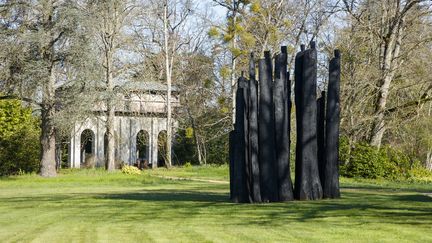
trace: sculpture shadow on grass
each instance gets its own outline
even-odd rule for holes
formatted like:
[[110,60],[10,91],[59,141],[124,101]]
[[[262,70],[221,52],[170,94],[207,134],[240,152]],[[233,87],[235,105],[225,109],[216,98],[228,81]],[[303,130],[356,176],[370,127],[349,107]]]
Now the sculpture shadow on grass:
[[164,190],[159,190],[157,191],[148,191],[133,193],[126,193],[110,194],[102,195],[99,197],[106,199],[130,200],[147,201],[165,201],[188,202],[203,202],[216,203],[229,202],[229,195],[225,194],[208,192],[184,191]]
[[323,221],[335,225],[346,225],[347,221],[340,218],[349,218],[348,223],[353,226],[371,223],[382,223],[408,225],[432,225],[432,198],[425,195],[411,193],[389,194],[385,192],[381,193],[365,190],[345,191],[341,200],[306,201],[268,204],[236,204],[230,202],[227,193],[221,192],[168,189],[160,190],[138,190],[129,192],[83,193],[72,193],[44,194],[32,196],[1,198],[1,205],[9,205],[9,210],[15,210],[38,206],[38,210],[47,213],[61,212],[62,218],[71,218],[94,221],[108,220],[112,222],[133,222],[143,220],[186,220],[192,218],[214,221],[223,220],[223,224],[234,225],[256,225],[281,226],[291,222]]

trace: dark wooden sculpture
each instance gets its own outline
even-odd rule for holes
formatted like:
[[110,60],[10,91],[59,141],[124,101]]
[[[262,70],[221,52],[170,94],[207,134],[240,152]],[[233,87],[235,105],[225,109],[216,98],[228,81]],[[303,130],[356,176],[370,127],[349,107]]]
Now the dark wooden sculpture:
[[247,189],[246,159],[245,128],[245,104],[244,89],[246,81],[242,76],[238,81],[236,96],[236,120],[233,138],[234,145],[233,146],[233,154],[232,156],[233,160],[232,164],[233,174],[233,179],[232,181],[234,185],[233,189],[232,198],[233,202],[249,202],[249,197]]
[[274,115],[275,123],[275,138],[276,162],[277,166],[276,168],[278,176],[277,179],[279,201],[285,201],[294,200],[293,191],[290,173],[290,149],[289,118],[290,120],[288,105],[287,80],[288,82],[287,73],[287,58],[286,47],[282,47],[282,53],[276,56],[275,61],[275,79],[273,89]]
[[256,79],[254,57],[251,53],[249,68],[249,80],[243,77],[239,78],[236,93],[236,122],[230,136],[230,197],[235,202],[243,203],[289,201],[294,199],[305,200],[316,200],[322,198],[340,198],[338,174],[339,118],[340,114],[339,95],[340,69],[340,52],[335,50],[335,57],[331,60],[327,98],[326,103],[326,93],[322,91],[321,96],[317,101],[316,93],[317,85],[317,53],[314,42],[310,42],[310,49],[306,50],[304,44],[295,59],[295,94],[297,133],[295,182],[294,191],[290,174],[290,123],[291,101],[291,84],[287,70],[287,47],[281,47],[281,53],[275,56],[274,76],[270,52],[264,52],[264,59],[259,60],[259,84]]
[[317,105],[316,101],[317,69],[317,53],[315,47],[315,43],[311,42],[311,48],[307,50],[299,52],[296,58],[295,94],[296,98],[297,130],[296,169],[294,194],[296,199],[303,200],[314,200],[322,198],[322,189],[319,177],[318,165],[317,136]]
[[318,154],[318,158],[319,174],[321,182],[322,183],[323,183],[324,173],[324,168],[326,156],[325,155],[325,98],[326,92],[322,91],[320,96],[317,100],[317,132]]
[[255,63],[253,53],[252,53],[250,58],[249,69],[249,79],[248,86],[249,100],[248,111],[249,130],[248,137],[249,141],[248,146],[249,166],[250,176],[249,180],[251,191],[251,197],[253,202],[261,202],[260,182],[259,161],[259,150],[258,127],[258,85],[256,80],[255,67]]
[[261,198],[263,202],[273,202],[278,200],[277,189],[277,178],[276,165],[275,143],[274,120],[273,106],[272,97],[273,99],[272,90],[272,64],[270,52],[265,52],[265,58],[259,61],[259,86],[260,90],[259,97],[259,112],[258,116],[259,124],[259,154],[260,174]]
[[326,116],[326,133],[325,137],[326,149],[325,153],[326,157],[323,170],[324,174],[322,181],[323,186],[324,198],[340,198],[339,179],[339,159],[338,155],[339,145],[339,135],[340,113],[340,99],[339,95],[340,91],[340,54],[339,50],[335,50],[335,57],[330,61],[327,103]]

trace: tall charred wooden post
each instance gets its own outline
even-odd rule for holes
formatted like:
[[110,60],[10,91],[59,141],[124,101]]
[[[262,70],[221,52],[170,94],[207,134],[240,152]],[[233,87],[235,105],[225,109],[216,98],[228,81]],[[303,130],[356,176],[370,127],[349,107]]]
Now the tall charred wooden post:
[[245,107],[246,109],[245,101],[244,92],[246,80],[241,76],[238,81],[236,96],[236,121],[234,126],[234,130],[232,142],[234,143],[232,146],[233,150],[232,155],[232,160],[231,164],[232,172],[229,173],[232,177],[231,182],[233,183],[232,194],[231,199],[235,202],[249,202],[249,197],[247,189],[246,159],[245,128]]
[[326,118],[326,134],[325,138],[326,142],[326,152],[325,150],[326,158],[324,166],[323,194],[324,198],[340,198],[339,179],[339,159],[338,155],[339,145],[339,136],[340,114],[340,95],[339,97],[340,89],[340,51],[336,49],[334,53],[335,57],[330,62],[329,71],[329,75]]
[[319,177],[318,165],[317,136],[317,107],[316,98],[317,64],[317,54],[314,41],[310,43],[310,49],[297,53],[295,70],[296,78],[295,82],[296,86],[295,91],[296,98],[297,132],[296,167],[295,189],[294,193],[296,199],[303,200],[314,200],[322,198],[322,189]]
[[259,84],[260,92],[258,121],[259,125],[259,151],[261,198],[263,202],[273,202],[278,201],[276,164],[275,145],[274,116],[273,110],[272,79],[272,62],[270,52],[266,51],[264,54],[266,58],[259,60]]
[[251,197],[253,202],[261,202],[260,182],[259,161],[259,149],[258,145],[259,141],[258,134],[258,85],[256,80],[254,56],[252,52],[250,59],[249,66],[249,70],[248,95],[249,93],[248,118],[249,124],[248,134],[249,144],[248,142],[249,170],[249,180],[251,192]]
[[318,153],[318,160],[319,174],[322,186],[323,184],[324,172],[325,158],[326,160],[325,151],[325,102],[326,92],[322,90],[321,95],[322,96],[317,99],[317,131]]
[[275,59],[275,76],[273,88],[274,118],[275,123],[274,124],[276,132],[275,137],[276,163],[278,194],[279,201],[288,201],[294,199],[290,173],[289,159],[290,155],[289,118],[287,86],[287,56],[286,47],[282,47],[282,51],[281,54],[277,55]]
[[294,77],[295,87],[294,85],[295,102],[296,110],[295,108],[296,118],[296,129],[297,135],[295,157],[295,174],[294,191],[294,195],[295,199],[299,198],[297,194],[301,184],[300,182],[302,179],[301,172],[303,169],[302,161],[303,147],[301,141],[301,137],[298,135],[303,133],[303,127],[301,123],[303,115],[303,91],[302,93],[303,87],[303,61],[304,57],[305,45],[301,45],[300,50],[296,55],[295,60]]
[[249,81],[243,77],[243,71],[240,79],[239,77],[238,83],[239,87],[241,87],[243,91],[243,102],[244,106],[243,115],[244,141],[244,153],[245,159],[244,164],[245,180],[244,180],[246,191],[247,198],[246,199],[247,202],[252,202],[252,196],[251,198],[252,193],[251,184],[251,166],[249,152],[249,96]]

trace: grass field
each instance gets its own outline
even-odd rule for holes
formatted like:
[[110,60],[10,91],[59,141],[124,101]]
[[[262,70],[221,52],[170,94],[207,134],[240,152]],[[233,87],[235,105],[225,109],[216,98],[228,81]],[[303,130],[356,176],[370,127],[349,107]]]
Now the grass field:
[[56,178],[46,179],[33,175],[4,178],[0,179],[0,242],[186,242],[432,242],[432,198],[426,194],[432,193],[432,184],[412,184],[381,181],[342,179],[342,199],[336,200],[309,201],[266,204],[233,204],[228,201],[229,184],[225,183],[165,179],[160,177],[180,177],[227,181],[228,172],[226,167],[193,167],[189,168],[160,169],[146,172],[142,175],[124,175],[119,172],[109,173],[98,170],[64,171]]

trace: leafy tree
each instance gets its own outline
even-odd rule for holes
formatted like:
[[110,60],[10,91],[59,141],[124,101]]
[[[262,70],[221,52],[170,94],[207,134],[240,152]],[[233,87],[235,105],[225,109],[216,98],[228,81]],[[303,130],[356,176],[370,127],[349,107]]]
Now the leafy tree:
[[89,27],[99,52],[100,68],[103,74],[99,78],[104,81],[104,86],[103,103],[106,108],[106,132],[107,136],[106,157],[106,166],[107,170],[111,171],[115,169],[115,137],[114,124],[116,96],[114,92],[115,80],[118,80],[125,72],[128,68],[119,60],[121,59],[119,54],[125,47],[124,42],[126,42],[125,28],[130,24],[131,17],[136,6],[134,1],[112,0],[105,1],[97,0],[89,0],[87,6],[87,11],[90,16],[90,20]]
[[57,1],[51,0],[23,1],[17,0],[0,1],[0,12],[2,21],[0,23],[1,46],[0,57],[0,87],[5,94],[2,98],[4,99],[16,97],[30,103],[40,112],[41,120],[40,124],[41,128],[41,176],[51,177],[56,175],[55,157],[56,137],[56,126],[55,121],[59,100],[56,94],[57,89],[66,83],[72,83],[83,78],[89,78],[85,74],[85,60],[92,54],[91,45],[87,44],[86,30],[83,26],[84,17],[80,8],[80,2],[68,0]]
[[39,135],[40,135],[39,120],[34,117],[30,108],[22,107],[20,100],[0,100],[0,176],[22,173],[37,172],[40,168],[39,158],[40,154]]

